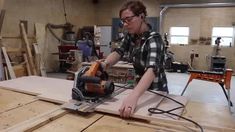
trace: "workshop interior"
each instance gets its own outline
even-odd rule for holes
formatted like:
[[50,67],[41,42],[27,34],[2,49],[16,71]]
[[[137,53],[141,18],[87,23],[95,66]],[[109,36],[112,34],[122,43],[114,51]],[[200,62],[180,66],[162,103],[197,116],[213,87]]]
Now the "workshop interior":
[[235,132],[235,76],[235,0],[139,0],[146,6],[147,14],[145,21],[151,25],[152,31],[159,33],[164,45],[164,68],[166,75],[169,93],[147,89],[139,99],[135,109],[128,120],[119,116],[120,108],[128,95],[134,91],[139,79],[129,53],[125,52],[123,56],[116,64],[107,68],[103,66],[107,57],[121,47],[128,32],[125,28],[119,15],[119,11],[123,4],[129,0],[19,0],[0,0],[0,103],[0,131],[80,131],[85,132],[96,131],[100,132],[107,131],[158,131],[169,132],[178,131],[182,132],[207,131],[219,132],[223,131],[230,132]]

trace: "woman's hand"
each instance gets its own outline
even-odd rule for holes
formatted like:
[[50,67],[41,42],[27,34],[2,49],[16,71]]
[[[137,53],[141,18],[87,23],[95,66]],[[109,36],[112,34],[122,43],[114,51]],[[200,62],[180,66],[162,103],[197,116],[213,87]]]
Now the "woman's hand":
[[124,118],[129,118],[130,116],[134,111],[136,107],[138,99],[138,95],[137,97],[134,93],[132,93],[126,97],[123,102],[122,105],[119,110],[120,116]]

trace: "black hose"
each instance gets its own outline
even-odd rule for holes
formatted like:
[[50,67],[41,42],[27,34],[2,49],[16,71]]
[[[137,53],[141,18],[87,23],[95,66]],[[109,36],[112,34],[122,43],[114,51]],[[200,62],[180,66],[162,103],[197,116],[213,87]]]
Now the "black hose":
[[53,28],[58,28],[60,27],[52,24],[50,24],[48,23],[46,26],[52,34],[59,42],[68,43],[75,44],[75,41],[70,41],[62,39],[57,36],[52,29]]

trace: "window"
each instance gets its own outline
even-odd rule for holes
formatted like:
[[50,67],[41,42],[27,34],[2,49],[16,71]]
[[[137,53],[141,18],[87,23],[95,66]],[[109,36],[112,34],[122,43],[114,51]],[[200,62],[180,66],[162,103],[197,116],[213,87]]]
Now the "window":
[[215,45],[215,40],[219,37],[221,37],[220,44],[220,46],[229,46],[233,44],[233,33],[234,35],[233,27],[213,27],[212,32],[212,45]]
[[170,43],[173,44],[188,44],[189,31],[189,27],[171,27],[170,30]]

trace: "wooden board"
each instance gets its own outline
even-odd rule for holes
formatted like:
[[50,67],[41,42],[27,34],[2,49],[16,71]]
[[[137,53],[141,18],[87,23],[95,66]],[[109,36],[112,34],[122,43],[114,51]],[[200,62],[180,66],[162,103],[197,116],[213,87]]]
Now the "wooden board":
[[19,65],[14,65],[13,68],[13,70],[17,78],[18,77],[27,76],[27,72],[25,67],[24,64],[17,64]]
[[73,86],[73,81],[61,79],[50,78],[35,76],[29,76],[25,77],[22,77],[10,80],[0,82],[0,86],[6,89],[25,93],[35,95],[44,94],[48,94],[49,92],[50,96],[51,96],[59,94],[60,95],[71,95],[71,90]]
[[45,112],[59,107],[59,106],[54,104],[41,101],[37,101],[23,106],[16,109],[11,110],[0,114],[0,120],[1,118],[0,125],[0,131],[3,131],[1,130],[6,129],[15,125],[19,123],[27,120],[41,114]]
[[[149,114],[147,110],[148,107],[155,107],[162,101],[163,97],[155,95],[151,93],[147,92],[145,92],[144,95],[141,96],[137,104],[137,106],[135,110],[135,115],[132,116],[136,117],[140,117],[138,116],[145,114],[143,115],[147,115]],[[113,114],[119,114],[119,111],[118,111],[121,106],[123,101],[132,91],[131,89],[128,89],[126,90],[118,95],[117,95],[113,98],[112,99],[105,102],[97,107],[96,110],[101,112],[105,112]],[[165,95],[167,94],[162,92],[160,92]]]
[[33,47],[34,51],[35,55],[34,53],[34,57],[35,67],[38,74],[39,72],[39,75],[41,75],[40,66],[40,62],[41,54],[39,53],[38,44],[37,43],[33,43]]
[[23,39],[25,43],[27,54],[29,58],[27,59],[29,59],[29,63],[31,67],[32,72],[34,75],[38,75],[37,74],[34,62],[33,61],[33,57],[31,51],[30,44],[28,40],[26,30],[24,24],[25,23],[20,23],[20,25],[22,33]]
[[53,109],[38,115],[29,119],[19,123],[15,125],[4,130],[4,132],[19,132],[19,131],[23,132],[28,131],[32,131],[42,126],[43,125],[63,116],[69,112],[60,108],[56,108],[54,109]]
[[18,107],[20,107],[24,105],[35,101],[36,100],[34,96],[24,94],[20,93],[7,90],[3,89],[0,89],[0,114],[2,113]]
[[63,92],[59,92],[59,91],[54,93],[54,94],[49,93],[45,93],[37,96],[37,98],[43,100],[56,103],[61,104],[63,104],[69,102],[69,100],[73,99],[71,98],[72,94],[72,87],[70,90],[66,90],[63,94]]
[[38,45],[38,49],[40,56],[40,70],[41,76],[44,76],[45,78],[46,74],[46,70],[45,66],[46,58],[47,55],[46,50],[48,47],[47,43],[46,42],[46,25],[44,24],[39,23],[35,23],[36,39]]
[[130,125],[124,120],[118,117],[106,116],[105,116],[93,125],[86,129],[84,132],[154,132],[154,131],[156,132],[156,128],[152,127],[146,127],[143,122],[141,125]]
[[[189,125],[188,122],[181,122],[177,120],[173,120],[169,122],[164,122],[164,120],[160,119],[159,118],[158,123],[152,123],[141,120],[135,120],[131,119],[127,120],[124,120],[118,117],[110,116],[105,116],[91,126],[87,128],[84,132],[131,132],[199,132],[199,129],[192,124]],[[216,126],[209,126],[205,124],[202,124],[203,128],[205,132],[234,132],[234,129],[227,128],[223,128]]]
[[9,58],[7,54],[6,49],[5,47],[2,47],[2,52],[7,66],[9,74],[11,79],[15,79],[16,77],[15,73],[14,72]]
[[33,74],[31,72],[29,63],[27,57],[26,53],[23,53],[23,57],[25,62],[27,73],[28,76],[31,76]]
[[[179,105],[166,99],[163,100],[163,97],[149,92],[145,92],[140,98],[137,104],[137,106],[133,115],[132,116],[132,117],[137,118],[149,120],[158,120],[158,118],[167,118],[171,119],[172,117],[172,116],[160,114],[156,115],[151,115],[148,111],[148,109],[153,107],[154,109],[157,105],[158,107],[156,108],[159,108],[163,110],[168,110],[174,108],[179,107]],[[111,100],[108,101],[96,107],[96,111],[119,115],[119,111],[118,111],[121,106],[123,101],[126,97],[132,90],[129,89],[116,96]],[[180,96],[170,96],[173,97],[173,98],[186,105],[187,101],[188,100],[184,97]],[[183,110],[184,109],[180,109],[176,111],[171,112],[180,115],[182,114]],[[162,92],[157,92],[164,95],[166,95],[166,93]],[[177,119],[179,118],[175,117],[173,117]]]
[[85,129],[90,125],[98,120],[100,119],[98,118],[102,118],[103,115],[99,114],[92,114],[85,116],[81,116],[75,113],[69,113],[64,116],[43,126],[34,131],[37,132],[76,132],[81,131]]

